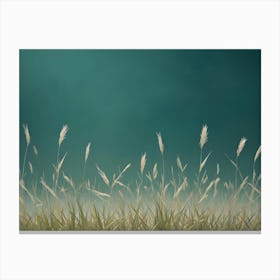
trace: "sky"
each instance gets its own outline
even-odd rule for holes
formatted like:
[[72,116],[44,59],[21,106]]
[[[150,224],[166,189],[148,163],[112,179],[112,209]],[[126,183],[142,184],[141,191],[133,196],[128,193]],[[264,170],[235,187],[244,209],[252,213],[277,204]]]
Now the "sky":
[[161,167],[161,156],[158,146],[156,132],[161,132],[165,148],[164,157],[167,175],[172,165],[176,170],[176,158],[178,154],[183,163],[188,163],[186,174],[193,180],[197,174],[200,152],[199,143],[201,128],[205,123],[208,127],[208,141],[203,150],[203,157],[211,152],[206,168],[211,176],[215,176],[216,164],[220,164],[221,176],[233,180],[234,168],[226,157],[235,158],[238,143],[244,135],[248,140],[239,160],[241,171],[251,176],[253,159],[255,153],[261,143],[261,50],[20,50],[20,118],[19,122],[20,136],[20,167],[21,169],[26,145],[22,125],[28,124],[31,136],[31,144],[36,146],[39,152],[37,159],[30,148],[26,159],[32,163],[38,177],[50,175],[56,162],[59,132],[65,123],[69,126],[68,134],[61,147],[61,156],[68,152],[62,170],[78,181],[83,177],[85,147],[89,141],[93,144],[85,173],[91,180],[97,177],[96,164],[102,168],[110,177],[130,162],[131,167],[124,179],[134,181],[139,172],[140,158],[143,153],[147,153],[147,171],[151,169],[156,161]]

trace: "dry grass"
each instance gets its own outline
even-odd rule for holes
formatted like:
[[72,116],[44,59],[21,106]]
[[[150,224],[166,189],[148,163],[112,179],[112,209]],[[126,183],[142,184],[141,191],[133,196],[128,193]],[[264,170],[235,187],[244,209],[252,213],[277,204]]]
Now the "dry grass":
[[[156,133],[162,164],[154,163],[150,171],[147,167],[147,153],[143,154],[140,159],[140,182],[137,178],[133,186],[126,183],[125,176],[131,166],[130,162],[117,173],[110,177],[96,164],[96,170],[101,183],[84,178],[87,160],[90,160],[90,152],[91,142],[86,145],[83,167],[83,181],[79,183],[75,182],[71,177],[66,175],[63,169],[63,163],[66,159],[66,154],[60,159],[60,147],[66,137],[69,127],[65,124],[59,133],[57,160],[54,166],[53,182],[49,184],[43,175],[37,183],[35,176],[36,166],[29,161],[29,180],[24,172],[28,149],[31,139],[27,124],[23,130],[27,142],[20,180],[20,230],[53,230],[58,231],[69,230],[154,231],[166,230],[171,231],[216,230],[222,231],[229,230],[244,230],[255,231],[261,229],[260,203],[261,189],[261,175],[256,173],[255,165],[260,156],[261,147],[257,150],[252,162],[253,176],[242,177],[238,165],[238,160],[247,140],[244,136],[240,141],[236,151],[236,161],[229,159],[235,168],[234,181],[223,181],[220,175],[220,167],[219,163],[214,174],[207,174],[205,166],[209,163],[210,153],[203,158],[203,151],[208,139],[208,128],[205,124],[202,128],[199,142],[200,154],[200,159],[196,182],[190,182],[187,173],[187,164],[183,164],[179,156],[176,158],[177,172],[171,167],[171,178],[165,178],[164,153],[164,146],[161,133]],[[33,145],[34,154],[38,157],[38,149]],[[58,178],[61,171],[63,178]]]
[[[171,231],[192,231],[196,230],[223,231],[244,231],[253,231],[260,230],[261,220],[259,212],[249,213],[245,210],[240,209],[240,211],[233,214],[230,211],[226,212],[218,212],[212,209],[206,209],[195,207],[188,208],[187,206],[179,205],[168,206],[161,200],[155,201],[153,207],[147,208],[142,206],[142,201],[132,204],[120,204],[118,209],[112,209],[105,204],[102,208],[98,208],[93,204],[91,208],[85,209],[77,199],[76,203],[69,204],[67,208],[43,209],[33,214],[28,213],[23,209],[20,215],[20,230],[42,230],[47,231],[51,230],[60,231],[68,231],[77,230],[82,231],[86,230],[133,231],[160,231],[164,230]],[[106,197],[110,195],[100,193],[96,191],[98,195]]]

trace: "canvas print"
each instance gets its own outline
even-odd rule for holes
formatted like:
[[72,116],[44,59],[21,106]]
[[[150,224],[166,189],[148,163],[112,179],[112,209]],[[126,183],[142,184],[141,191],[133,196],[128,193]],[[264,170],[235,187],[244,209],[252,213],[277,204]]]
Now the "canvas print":
[[78,231],[143,232],[166,231],[170,232],[207,231],[261,231],[261,50],[168,50],[128,50],[47,50],[21,49],[19,53],[20,76],[19,163],[19,228],[21,232],[42,231]]

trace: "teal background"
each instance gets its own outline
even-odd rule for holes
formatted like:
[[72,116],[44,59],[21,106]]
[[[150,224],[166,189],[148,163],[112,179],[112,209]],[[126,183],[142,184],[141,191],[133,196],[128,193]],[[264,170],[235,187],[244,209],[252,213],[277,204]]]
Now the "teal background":
[[[165,146],[165,155],[166,166],[176,166],[176,156],[180,155],[182,161],[189,163],[186,173],[190,179],[194,179],[199,163],[199,141],[202,124],[207,124],[209,128],[209,140],[205,147],[204,156],[207,152],[213,151],[206,166],[210,177],[215,177],[216,164],[220,162],[222,179],[234,179],[234,169],[225,156],[225,153],[234,158],[239,140],[243,136],[249,139],[240,157],[241,172],[251,175],[254,154],[261,143],[261,50],[20,50],[20,168],[22,166],[25,144],[22,124],[27,123],[30,131],[32,144],[35,144],[39,152],[38,160],[29,150],[28,159],[32,163],[38,177],[51,175],[56,158],[58,136],[63,124],[68,124],[70,129],[61,148],[61,155],[67,152],[63,170],[77,181],[82,179],[84,153],[86,144],[92,141],[92,148],[87,167],[86,176],[92,179],[98,176],[95,167],[96,162],[110,176],[129,162],[133,164],[123,181],[135,182],[135,177],[139,170],[140,158],[143,153],[147,153],[147,168],[151,169],[154,163],[161,161],[156,135],[160,130]],[[260,169],[259,161],[256,168]]]

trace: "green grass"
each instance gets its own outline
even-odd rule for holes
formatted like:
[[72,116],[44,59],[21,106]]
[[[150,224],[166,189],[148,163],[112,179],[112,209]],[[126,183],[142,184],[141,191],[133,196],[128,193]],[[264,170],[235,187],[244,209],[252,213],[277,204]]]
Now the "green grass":
[[51,230],[60,231],[84,231],[98,231],[102,230],[109,231],[160,231],[164,230],[173,231],[192,231],[196,230],[223,231],[232,231],[236,230],[241,231],[255,231],[260,230],[261,224],[261,217],[258,211],[253,212],[245,209],[241,209],[232,215],[230,210],[226,212],[208,208],[203,209],[178,205],[169,206],[164,202],[159,200],[150,208],[143,207],[141,201],[137,203],[124,205],[120,204],[118,209],[110,210],[110,207],[103,206],[101,209],[94,205],[86,209],[78,201],[67,206],[67,208],[59,207],[52,209],[43,209],[30,214],[21,208],[20,221],[20,230],[33,230],[37,231],[42,230],[47,231]]
[[[207,141],[207,126],[203,126],[200,141],[200,165],[197,171],[197,180],[193,182],[189,181],[186,168],[178,156],[176,170],[172,168],[171,177],[167,178],[165,174],[168,167],[164,162],[164,149],[163,140],[160,133],[157,134],[161,163],[153,166],[152,170],[146,170],[146,154],[143,154],[140,160],[140,171],[134,185],[130,186],[124,183],[124,178],[131,165],[127,164],[122,171],[108,178],[105,172],[96,166],[102,185],[94,183],[84,177],[82,183],[77,183],[63,172],[63,163],[66,157],[60,157],[60,148],[66,136],[69,127],[64,126],[59,135],[59,140],[56,163],[52,176],[53,180],[50,184],[42,176],[39,183],[34,174],[34,167],[28,159],[28,148],[31,142],[28,126],[23,126],[27,144],[20,176],[20,200],[19,227],[21,231],[260,231],[261,225],[260,196],[261,198],[260,174],[256,174],[255,164],[260,155],[260,147],[252,160],[252,176],[242,176],[238,166],[239,157],[245,145],[246,139],[242,138],[237,148],[235,161],[229,159],[229,163],[234,167],[234,177],[232,181],[222,181],[218,165],[216,173],[208,176],[215,179],[209,180],[205,168],[209,155],[203,157],[203,148]],[[86,164],[90,154],[90,142],[86,148],[83,166],[83,178],[85,173]],[[25,173],[27,161],[29,165],[29,176]],[[39,155],[37,150],[33,145],[34,154]]]

